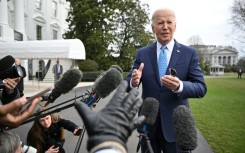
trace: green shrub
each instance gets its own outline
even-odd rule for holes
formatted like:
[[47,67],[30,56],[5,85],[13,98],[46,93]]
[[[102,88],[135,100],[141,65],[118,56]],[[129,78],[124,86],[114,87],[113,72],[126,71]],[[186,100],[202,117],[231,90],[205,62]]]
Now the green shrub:
[[98,71],[95,71],[91,72],[83,72],[83,76],[82,81],[95,81],[96,79],[102,72]]
[[88,60],[81,61],[79,64],[79,69],[82,71],[98,71],[98,67],[99,67],[97,63],[93,60],[88,59]]

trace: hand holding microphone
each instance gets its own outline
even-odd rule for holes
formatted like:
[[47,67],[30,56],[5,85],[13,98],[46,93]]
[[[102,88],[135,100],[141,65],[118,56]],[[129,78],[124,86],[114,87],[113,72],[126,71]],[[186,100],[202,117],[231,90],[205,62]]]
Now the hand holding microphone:
[[[118,148],[121,150],[126,151],[126,143],[133,130],[140,124],[144,121],[145,117],[141,116],[138,118],[134,118],[138,111],[142,103],[142,99],[137,98],[138,94],[138,90],[134,89],[127,94],[126,93],[127,85],[127,81],[122,81],[118,87],[114,95],[110,101],[104,109],[97,113],[92,111],[85,103],[75,102],[75,107],[83,120],[88,133],[89,139],[88,138],[87,148],[91,153],[99,149],[113,146]],[[109,146],[106,142],[110,142]]]

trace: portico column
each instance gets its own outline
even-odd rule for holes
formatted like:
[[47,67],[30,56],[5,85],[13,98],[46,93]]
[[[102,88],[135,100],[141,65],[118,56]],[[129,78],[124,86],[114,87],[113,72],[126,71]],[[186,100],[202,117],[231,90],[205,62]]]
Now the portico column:
[[22,0],[16,0],[14,1],[15,15],[15,21],[14,26],[15,24],[15,30],[23,34],[23,39],[24,41],[28,39],[26,39],[25,26],[24,10],[24,1]]
[[7,0],[0,0],[0,25],[8,25],[8,16],[7,13],[8,15],[7,8]]
[[12,27],[11,29],[8,23],[8,11],[7,0],[0,0],[0,41],[13,41],[14,39],[14,35]]

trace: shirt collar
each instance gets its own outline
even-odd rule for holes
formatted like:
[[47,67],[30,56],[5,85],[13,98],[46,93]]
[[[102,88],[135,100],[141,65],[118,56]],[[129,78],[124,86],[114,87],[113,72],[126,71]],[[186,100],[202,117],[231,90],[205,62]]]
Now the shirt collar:
[[[174,43],[174,39],[172,39],[166,46],[170,52],[172,52],[174,47],[175,41]],[[160,49],[162,45],[162,44],[157,41],[157,50],[161,50]]]

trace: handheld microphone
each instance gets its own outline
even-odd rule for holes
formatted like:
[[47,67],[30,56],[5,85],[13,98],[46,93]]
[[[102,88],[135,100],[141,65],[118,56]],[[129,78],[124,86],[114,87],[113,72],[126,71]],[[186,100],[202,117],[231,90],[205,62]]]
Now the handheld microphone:
[[[148,133],[147,128],[149,125],[153,125],[155,123],[159,108],[159,101],[156,99],[151,97],[147,97],[144,101],[142,105],[141,109],[139,113],[139,116],[144,115],[145,117],[145,122],[141,128],[139,136],[139,142],[137,146],[137,152],[139,151],[142,139],[148,140],[149,141],[147,134]],[[147,142],[148,149],[151,150],[152,150],[150,143],[151,142]]]
[[182,153],[191,152],[191,150],[194,150],[197,146],[197,132],[195,126],[194,119],[191,112],[189,108],[184,105],[181,105],[174,109],[173,116],[173,122],[174,130],[176,137],[176,142],[182,152]]
[[[100,98],[104,98],[110,94],[113,90],[117,88],[120,83],[123,79],[121,72],[118,70],[121,69],[119,66],[115,66],[110,68],[106,71],[99,75],[95,81],[92,88],[92,93],[90,93],[90,97],[84,102],[88,105],[86,106],[90,106],[96,102],[100,100]],[[82,101],[84,101],[83,99]]]
[[49,96],[47,98],[47,102],[45,103],[45,107],[50,103],[52,103],[62,94],[68,93],[71,90],[81,81],[83,75],[81,71],[73,68],[74,69],[70,69],[65,72],[60,80],[55,83],[55,87],[54,88],[51,92]]
[[0,60],[0,71],[4,71],[10,68],[15,62],[14,56],[13,58],[11,55],[8,55],[6,56],[1,59]]

